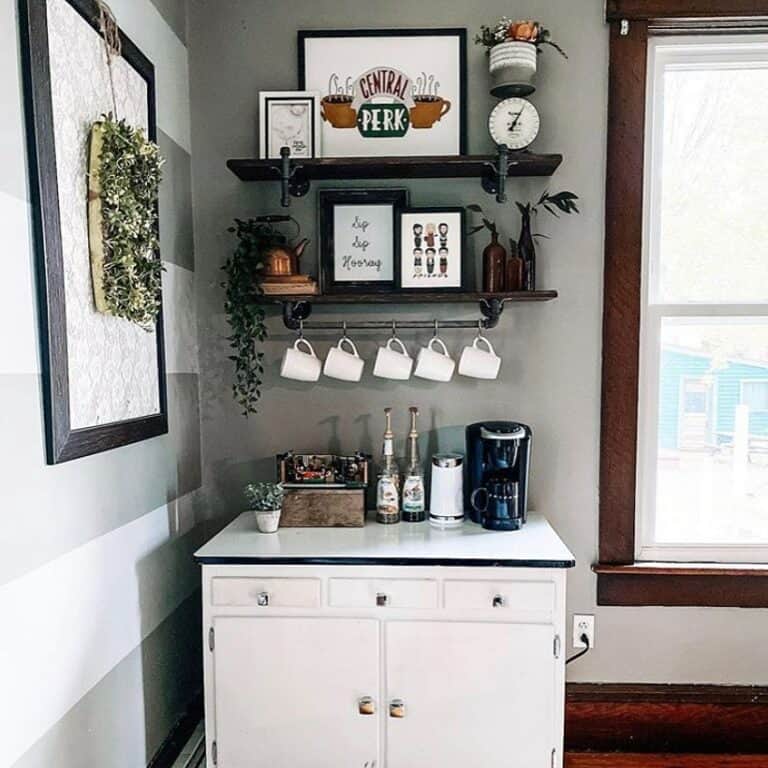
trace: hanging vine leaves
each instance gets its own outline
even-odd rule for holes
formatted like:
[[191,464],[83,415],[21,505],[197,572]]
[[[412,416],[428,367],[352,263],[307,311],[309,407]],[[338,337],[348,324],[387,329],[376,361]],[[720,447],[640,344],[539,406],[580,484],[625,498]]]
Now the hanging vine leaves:
[[267,328],[265,322],[266,311],[263,305],[264,298],[261,283],[263,269],[262,254],[270,247],[286,244],[286,237],[262,218],[261,219],[235,220],[234,226],[227,230],[236,235],[238,241],[235,250],[222,267],[227,277],[226,281],[222,284],[226,291],[224,309],[232,332],[228,339],[233,352],[229,358],[235,365],[235,378],[232,389],[234,398],[242,407],[244,416],[257,413],[264,371],[263,361],[264,355],[259,346],[267,339]]
[[130,126],[123,120],[116,120],[110,113],[92,126],[89,192],[89,220],[94,291],[97,309],[138,324],[147,331],[154,330],[161,303],[161,284],[163,268],[159,253],[157,203],[163,162],[156,144],[148,140],[141,129]]

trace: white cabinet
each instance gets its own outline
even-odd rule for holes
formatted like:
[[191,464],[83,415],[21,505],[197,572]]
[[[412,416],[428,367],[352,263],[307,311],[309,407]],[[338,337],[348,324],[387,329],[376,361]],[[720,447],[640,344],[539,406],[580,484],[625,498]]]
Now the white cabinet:
[[[241,518],[196,554],[203,565],[206,735],[209,768],[554,768],[562,767],[564,690],[565,574],[573,558],[543,520],[519,534],[490,534],[469,526],[461,532],[433,532],[426,526],[399,526],[401,533],[375,527],[319,532],[291,529],[269,537],[254,533],[251,517]],[[471,565],[462,565],[462,552]]]
[[550,768],[555,728],[553,706],[556,682],[552,627],[544,625],[522,625],[497,623],[431,622],[392,622],[385,627],[387,701],[403,701],[403,718],[387,718],[387,768],[423,768],[427,766],[462,768],[477,766],[484,768]]
[[378,623],[373,620],[305,618],[220,617],[214,621],[213,681],[217,763],[228,768],[331,768],[372,766],[379,754],[379,727],[375,715],[361,715],[358,703],[368,696],[377,701],[380,685]]

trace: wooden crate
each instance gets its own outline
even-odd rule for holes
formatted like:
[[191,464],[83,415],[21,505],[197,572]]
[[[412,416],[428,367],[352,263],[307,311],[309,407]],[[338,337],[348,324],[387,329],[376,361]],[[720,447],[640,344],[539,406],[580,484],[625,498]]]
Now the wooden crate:
[[299,489],[286,489],[280,523],[280,527],[363,527],[365,523],[365,489],[337,489],[301,488]]

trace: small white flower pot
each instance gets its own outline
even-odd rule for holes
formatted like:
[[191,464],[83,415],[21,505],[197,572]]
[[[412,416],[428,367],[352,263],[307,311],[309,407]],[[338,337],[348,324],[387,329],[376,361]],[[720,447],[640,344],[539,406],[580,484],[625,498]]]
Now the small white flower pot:
[[536,90],[532,82],[537,72],[537,49],[534,44],[520,41],[511,41],[498,44],[491,49],[490,54],[489,67],[492,81],[491,94],[498,98],[505,98],[513,96],[523,97],[531,94]]
[[274,533],[278,531],[281,515],[281,509],[274,510],[254,510],[254,514],[256,518],[257,527],[261,533]]

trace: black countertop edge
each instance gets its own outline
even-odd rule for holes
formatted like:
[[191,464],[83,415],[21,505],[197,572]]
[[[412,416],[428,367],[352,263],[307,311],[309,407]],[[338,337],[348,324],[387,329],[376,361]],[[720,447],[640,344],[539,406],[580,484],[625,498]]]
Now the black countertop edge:
[[567,569],[575,567],[575,560],[504,560],[440,558],[361,558],[288,557],[194,556],[198,563],[204,565],[306,565],[329,566],[427,566],[460,567],[534,568]]

